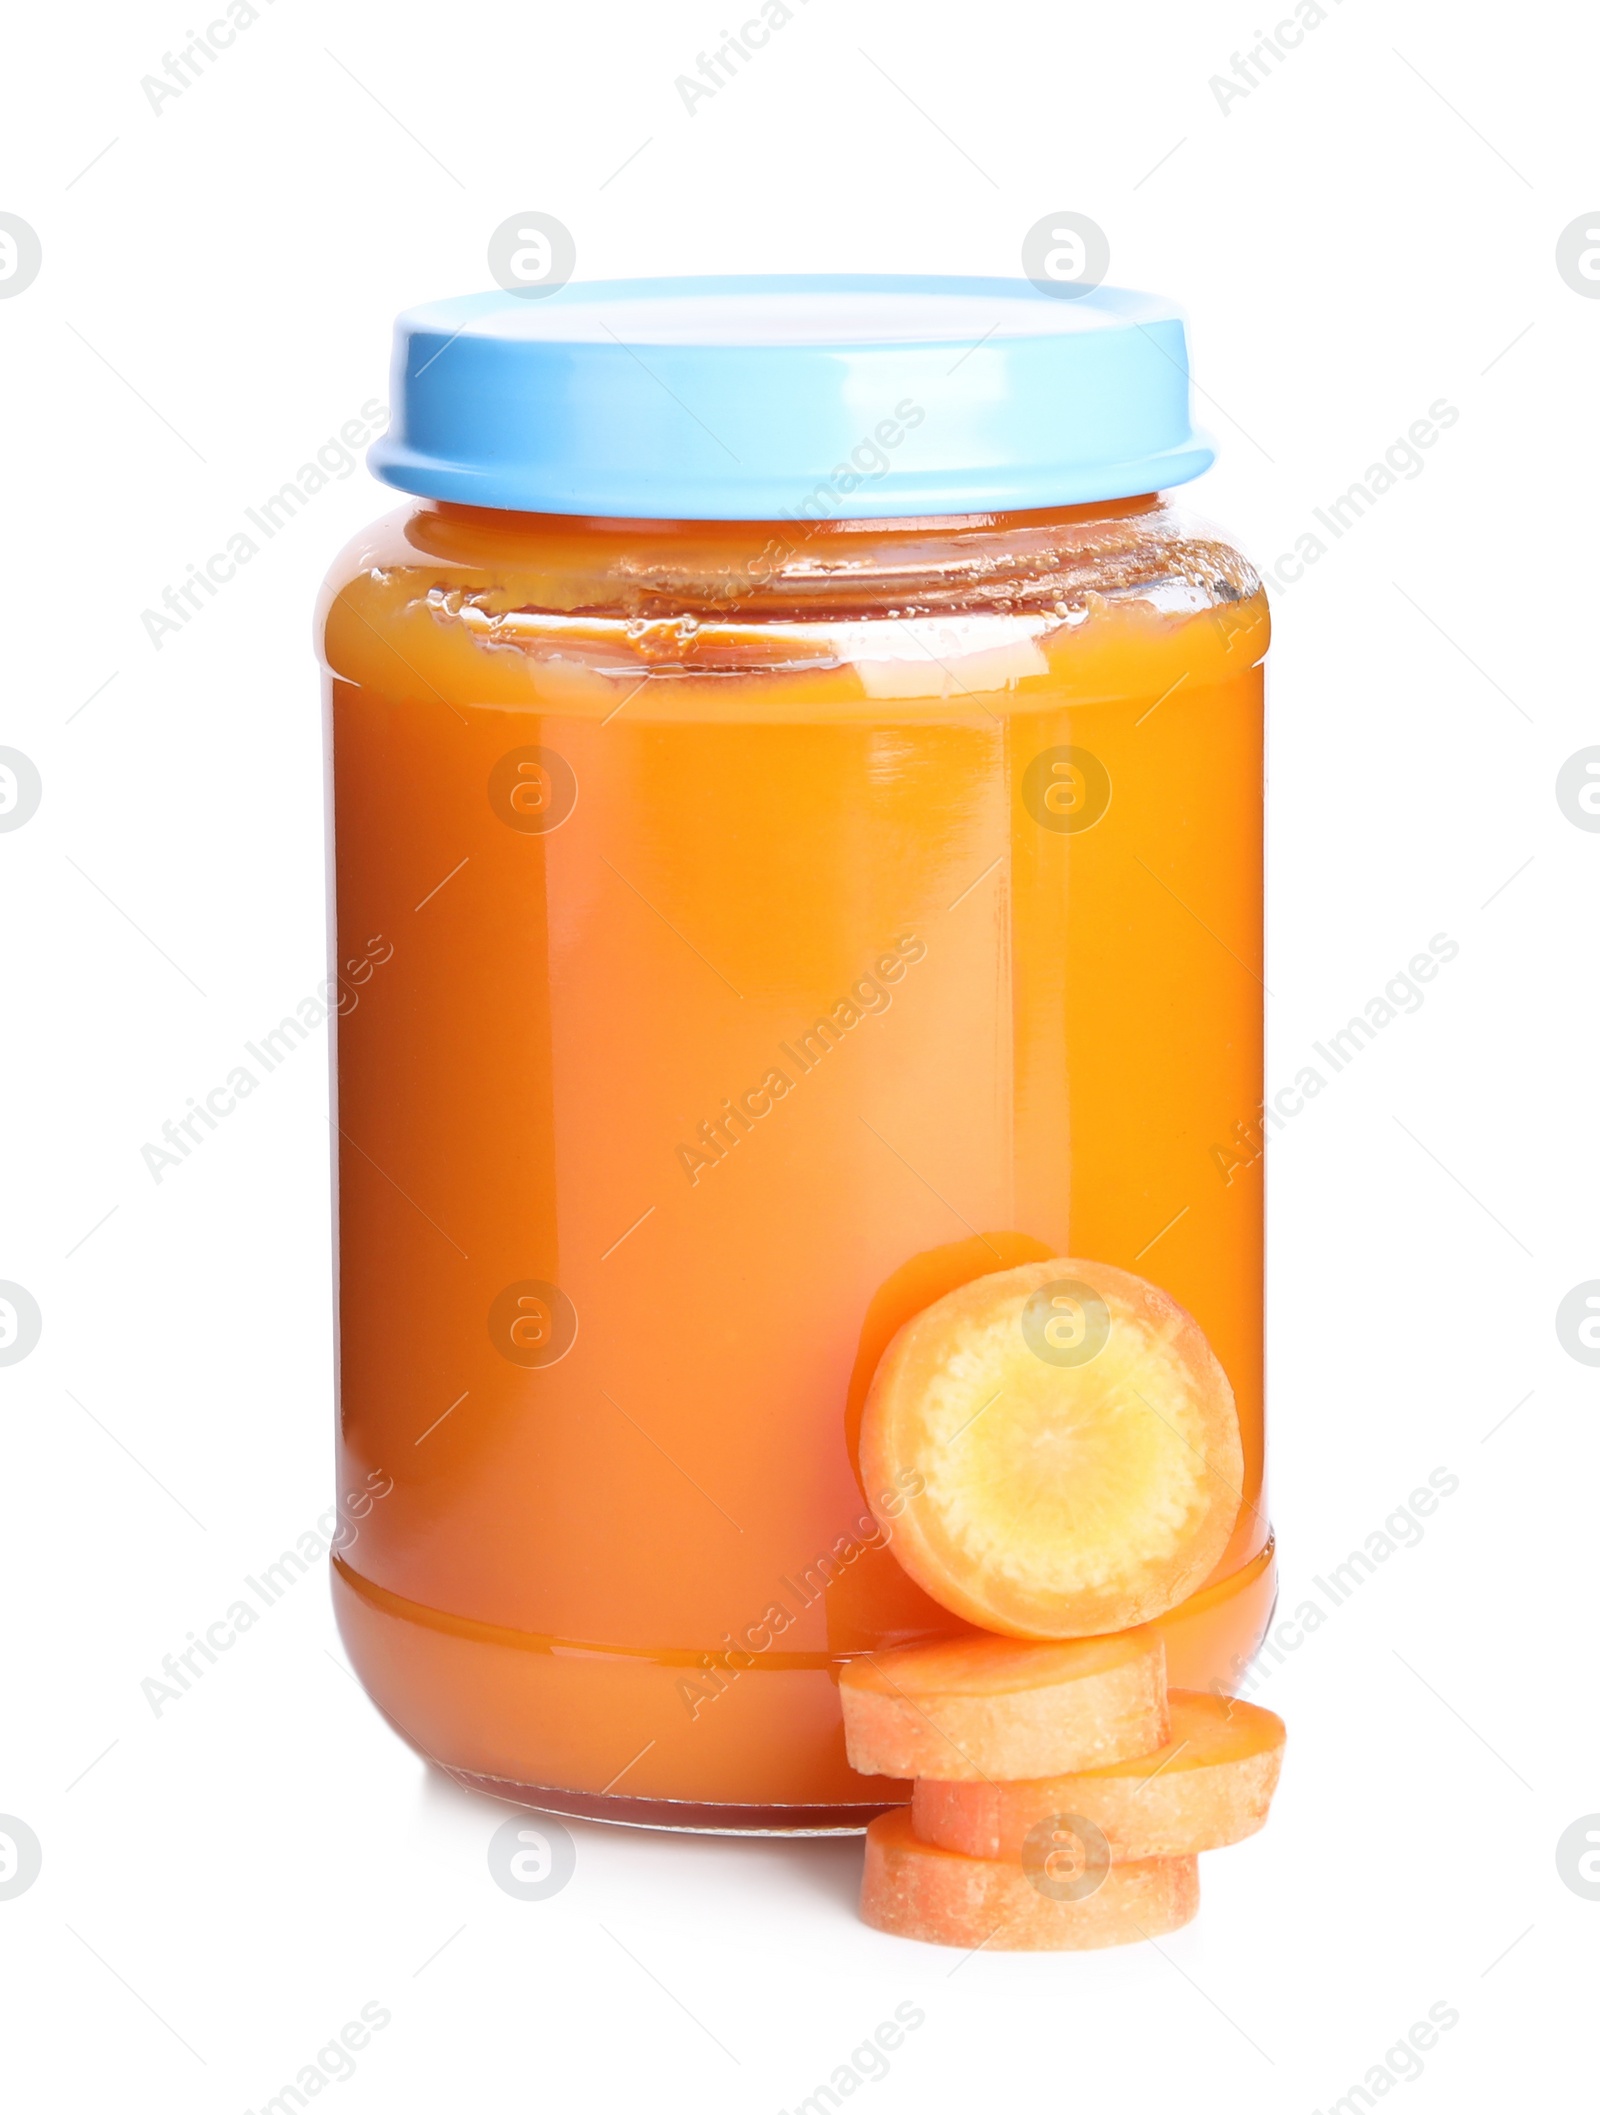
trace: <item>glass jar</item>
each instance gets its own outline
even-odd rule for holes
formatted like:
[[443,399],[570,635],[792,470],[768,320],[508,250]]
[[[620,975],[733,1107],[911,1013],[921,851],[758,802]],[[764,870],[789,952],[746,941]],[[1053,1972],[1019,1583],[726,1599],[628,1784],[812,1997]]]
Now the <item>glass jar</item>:
[[577,286],[541,305],[485,296],[401,318],[396,428],[373,452],[380,473],[422,496],[350,544],[325,588],[338,965],[354,998],[337,1022],[341,1491],[377,1491],[333,1562],[339,1620],[355,1669],[396,1728],[456,1779],[555,1811],[686,1828],[848,1830],[905,1794],[846,1765],[835,1674],[848,1655],[966,1629],[902,1573],[855,1471],[854,1437],[876,1358],[905,1319],[961,1282],[1032,1259],[1091,1257],[1154,1279],[1198,1318],[1235,1388],[1248,1467],[1234,1539],[1205,1588],[1163,1620],[1174,1686],[1232,1688],[1269,1619],[1275,1573],[1262,1496],[1261,1180],[1261,932],[1262,588],[1246,560],[1155,492],[1211,459],[1188,429],[1182,328],[1162,305],[1105,291],[1061,304],[1024,283],[824,280]]

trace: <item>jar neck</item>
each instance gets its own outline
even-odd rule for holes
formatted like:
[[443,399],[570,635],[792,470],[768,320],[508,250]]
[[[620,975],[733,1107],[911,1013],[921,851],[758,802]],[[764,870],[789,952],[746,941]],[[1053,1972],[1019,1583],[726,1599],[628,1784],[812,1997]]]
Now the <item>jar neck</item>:
[[515,574],[537,606],[654,621],[666,615],[739,616],[751,621],[1050,607],[1107,574],[1147,568],[1173,529],[1163,496],[1146,494],[1047,510],[886,519],[716,522],[523,514],[426,501],[406,520],[405,537],[420,555]]

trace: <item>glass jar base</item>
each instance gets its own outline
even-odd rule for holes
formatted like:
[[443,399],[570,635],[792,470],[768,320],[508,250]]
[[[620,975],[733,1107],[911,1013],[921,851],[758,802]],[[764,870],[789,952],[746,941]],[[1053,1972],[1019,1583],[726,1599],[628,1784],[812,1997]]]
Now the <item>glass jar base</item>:
[[443,1773],[462,1788],[552,1814],[612,1825],[660,1831],[728,1836],[805,1837],[842,1837],[862,1834],[872,1819],[902,1802],[891,1801],[854,1805],[757,1805],[642,1798],[535,1786],[445,1766]]
[[[798,1667],[760,1661],[714,1690],[700,1679],[700,1662],[680,1651],[669,1657],[574,1646],[425,1607],[366,1580],[337,1554],[331,1567],[335,1611],[351,1664],[378,1709],[413,1748],[461,1787],[546,1812],[641,1828],[730,1835],[858,1834],[875,1815],[910,1798],[909,1785],[852,1771],[845,1753],[834,1663]],[[1170,1686],[1236,1694],[1270,1619],[1276,1584],[1271,1543],[1242,1566],[1155,1622],[1166,1643]]]

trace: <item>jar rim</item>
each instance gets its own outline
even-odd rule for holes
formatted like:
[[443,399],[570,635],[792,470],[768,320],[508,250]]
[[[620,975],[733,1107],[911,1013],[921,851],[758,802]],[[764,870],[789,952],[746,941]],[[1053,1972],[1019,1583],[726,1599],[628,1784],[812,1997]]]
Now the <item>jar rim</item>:
[[386,482],[421,497],[518,512],[681,520],[891,520],[1023,511],[1128,498],[1185,482],[1208,468],[1215,451],[1191,423],[1187,340],[1179,311],[1157,296],[1104,286],[1049,290],[1036,280],[900,274],[793,274],[570,282],[536,298],[505,290],[420,305],[396,319],[391,428],[369,451],[369,466]]

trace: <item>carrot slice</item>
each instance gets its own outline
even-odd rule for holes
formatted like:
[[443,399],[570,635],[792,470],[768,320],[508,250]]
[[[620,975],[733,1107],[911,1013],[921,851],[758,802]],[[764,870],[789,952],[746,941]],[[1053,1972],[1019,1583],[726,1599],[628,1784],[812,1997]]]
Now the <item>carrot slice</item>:
[[970,1950],[1080,1950],[1130,1943],[1171,1932],[1191,1920],[1198,1908],[1198,1870],[1193,1857],[1096,1866],[1095,1852],[1057,1848],[1032,1865],[974,1858],[922,1842],[914,1833],[908,1809],[897,1809],[876,1818],[868,1827],[860,1913],[871,1927],[887,1933]]
[[963,1639],[865,1656],[844,1663],[839,1684],[849,1761],[860,1772],[910,1779],[1029,1779],[1097,1766],[1157,1749],[1168,1737],[1164,1648],[1157,1632],[1138,1630],[1110,1636],[1047,1644],[1023,1644],[996,1638]]
[[879,1518],[905,1571],[944,1607],[987,1629],[1019,1637],[1077,1637],[1120,1630],[1162,1614],[1196,1591],[1221,1557],[1242,1500],[1243,1458],[1233,1391],[1198,1324],[1162,1290],[1125,1271],[1086,1261],[1037,1262],[975,1280],[936,1301],[900,1329],[878,1365],[863,1414],[860,1467],[867,1492],[915,1492],[895,1518]]
[[1159,1751],[1089,1770],[1028,1782],[917,1782],[911,1812],[916,1833],[924,1842],[983,1859],[1019,1859],[1029,1835],[1050,1817],[1082,1816],[1105,1835],[1111,1857],[1120,1862],[1189,1856],[1238,1842],[1263,1826],[1280,1772],[1286,1729],[1277,1715],[1241,1700],[1176,1690],[1169,1695],[1170,1739]]

